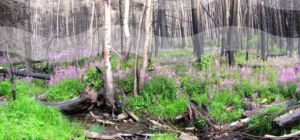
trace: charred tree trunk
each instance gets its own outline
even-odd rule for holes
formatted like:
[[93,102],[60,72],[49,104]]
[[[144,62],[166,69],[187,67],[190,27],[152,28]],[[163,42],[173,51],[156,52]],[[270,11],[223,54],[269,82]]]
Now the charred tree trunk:
[[159,0],[158,13],[158,19],[160,31],[161,39],[161,47],[164,48],[168,47],[169,46],[168,39],[168,33],[166,13],[165,7],[166,5],[165,0]]
[[196,56],[196,60],[197,62],[201,61],[201,59],[203,52],[203,35],[200,34],[202,30],[202,27],[200,17],[200,8],[199,10],[200,5],[199,0],[191,0],[192,8],[192,22],[193,38],[194,52]]
[[261,57],[263,61],[266,61],[267,60],[266,47],[266,38],[265,33],[267,30],[266,25],[267,27],[266,22],[267,22],[266,19],[266,13],[264,3],[262,0],[260,7],[260,18],[261,26],[260,24],[261,28],[260,27],[261,31]]
[[237,24],[238,26],[237,21],[238,7],[238,0],[232,0],[230,4],[230,12],[229,21],[229,25],[231,28],[229,29],[227,37],[228,37],[228,47],[227,51],[229,66],[235,66],[235,59],[234,55],[237,48],[237,38],[238,40],[237,31],[238,33]]

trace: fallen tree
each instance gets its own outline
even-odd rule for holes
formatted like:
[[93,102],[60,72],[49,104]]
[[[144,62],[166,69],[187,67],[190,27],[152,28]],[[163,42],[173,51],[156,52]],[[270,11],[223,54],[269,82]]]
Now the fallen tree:
[[275,118],[274,121],[277,126],[282,127],[289,126],[287,125],[293,124],[298,121],[300,120],[300,108],[296,108],[298,109],[293,109],[286,113],[280,116]]
[[79,96],[72,99],[68,101],[60,102],[53,102],[43,101],[42,99],[38,99],[40,103],[49,106],[51,106],[59,108],[60,111],[66,114],[73,114],[87,112],[91,111],[97,105],[101,105],[100,101],[99,103],[98,100],[98,93],[92,89],[88,87],[85,91],[86,92],[79,95]]
[[266,135],[264,137],[265,139],[276,140],[288,140],[300,138],[300,131],[299,131],[289,134],[281,136]]
[[[37,78],[35,79],[49,80],[51,79],[51,75],[47,74],[33,73],[28,73],[24,70],[19,70],[13,69],[12,72],[15,76],[28,77]],[[11,70],[10,69],[0,68],[0,73],[10,74],[11,72]]]

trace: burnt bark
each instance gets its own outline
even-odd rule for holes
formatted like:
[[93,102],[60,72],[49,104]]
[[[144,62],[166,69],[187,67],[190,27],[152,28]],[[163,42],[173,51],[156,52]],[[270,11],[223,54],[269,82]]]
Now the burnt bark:
[[51,76],[47,74],[43,74],[35,73],[28,74],[25,70],[21,70],[11,69],[13,70],[7,69],[0,69],[0,73],[5,73],[7,74],[12,73],[16,76],[26,77],[30,77],[38,79],[46,80],[50,80],[51,78]]

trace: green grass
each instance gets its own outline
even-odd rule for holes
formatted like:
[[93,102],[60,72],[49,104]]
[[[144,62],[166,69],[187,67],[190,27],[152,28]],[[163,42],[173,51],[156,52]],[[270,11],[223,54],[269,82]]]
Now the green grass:
[[44,106],[38,103],[32,99],[27,97],[22,97],[15,101],[10,101],[6,104],[0,107],[0,139],[6,140],[15,139],[69,139],[73,138],[78,139],[83,139],[83,129],[77,124],[72,123],[67,120],[57,109],[49,107]]
[[[20,96],[25,96],[32,97],[37,94],[41,94],[45,92],[45,86],[41,86],[40,83],[41,82],[37,80],[33,80],[32,82],[21,80],[16,80],[16,89],[17,97]],[[10,80],[5,80],[0,83],[0,93],[6,95],[10,97],[12,96],[12,89]]]
[[64,79],[53,85],[49,87],[49,88],[47,91],[47,99],[51,101],[62,101],[71,99],[77,96],[84,91],[84,84],[78,79],[73,78],[69,79]]
[[175,134],[161,134],[157,133],[155,136],[151,137],[151,139],[149,140],[177,140],[177,138]]

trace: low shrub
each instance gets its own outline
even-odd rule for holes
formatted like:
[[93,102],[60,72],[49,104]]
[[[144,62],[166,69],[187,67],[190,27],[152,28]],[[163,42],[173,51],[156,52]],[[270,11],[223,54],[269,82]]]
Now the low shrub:
[[181,84],[181,88],[184,89],[184,90],[187,94],[191,96],[194,95],[198,95],[207,93],[208,89],[208,85],[207,81],[201,82],[199,78],[197,79],[192,77],[188,75],[184,75],[182,78],[181,82],[182,82]]
[[176,95],[177,89],[176,80],[168,78],[169,77],[163,76],[156,76],[142,87],[141,92],[141,94],[147,102],[152,101],[156,98],[156,99],[159,98],[171,100],[175,100],[176,99]]
[[134,83],[134,76],[133,74],[129,74],[129,75],[123,78],[117,77],[114,79],[116,84],[123,89],[125,90],[123,91],[127,94],[133,93]]
[[89,70],[88,70],[85,76],[85,83],[89,86],[97,90],[99,90],[104,87],[103,76],[103,75],[94,68],[93,68]]

